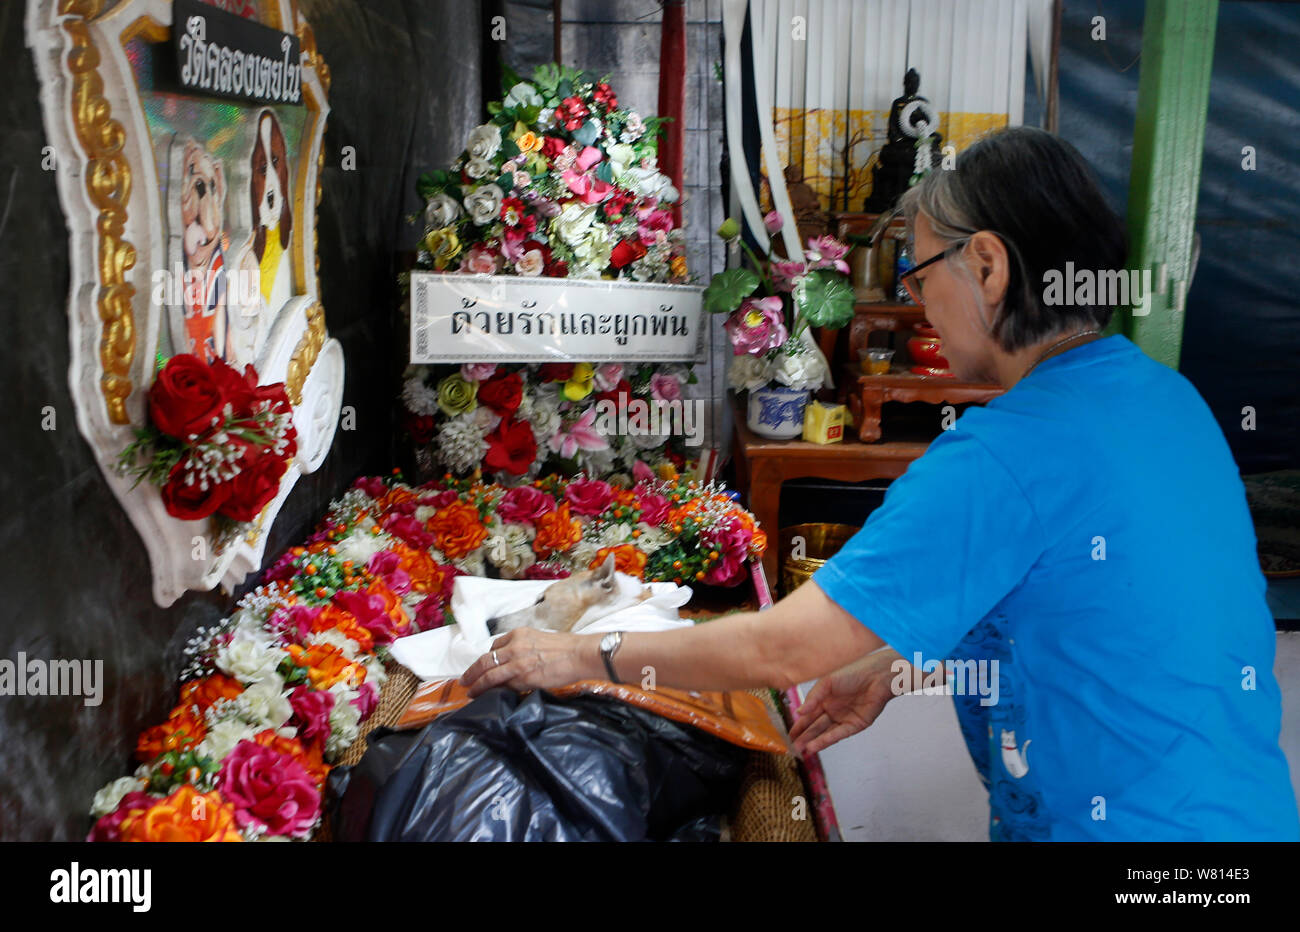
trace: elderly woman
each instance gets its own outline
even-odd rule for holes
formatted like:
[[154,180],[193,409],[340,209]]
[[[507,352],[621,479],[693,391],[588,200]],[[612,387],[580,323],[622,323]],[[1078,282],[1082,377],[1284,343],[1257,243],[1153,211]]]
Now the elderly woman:
[[999,381],[1006,394],[964,413],[892,487],[860,532],[806,584],[765,612],[736,615],[690,629],[613,638],[516,630],[504,636],[463,677],[474,695],[494,686],[541,689],[588,677],[636,680],[651,666],[660,685],[705,689],[785,687],[819,677],[790,734],[799,750],[812,753],[869,726],[907,678],[896,672],[909,661],[953,671],[986,662],[997,689],[954,691],[964,738],[990,795],[992,839],[1111,840],[1300,839],[1300,819],[1280,743],[1280,691],[1273,674],[1275,637],[1242,484],[1225,439],[1203,400],[1185,377],[1150,359],[1123,335],[1102,336],[1113,310],[1095,292],[1070,293],[1067,265],[1094,273],[1124,269],[1124,235],[1077,150],[1044,131],[1015,128],[969,146],[952,171],[932,171],[903,201],[918,263],[905,280],[942,338],[946,357],[960,378]]

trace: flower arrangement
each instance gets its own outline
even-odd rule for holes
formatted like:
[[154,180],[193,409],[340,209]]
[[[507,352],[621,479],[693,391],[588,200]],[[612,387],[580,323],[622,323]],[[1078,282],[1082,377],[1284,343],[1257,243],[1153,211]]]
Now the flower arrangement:
[[136,747],[137,771],[103,786],[92,801],[90,841],[193,841],[304,840],[320,825],[326,776],[355,740],[377,705],[386,674],[387,647],[398,637],[454,622],[448,605],[456,575],[493,573],[510,578],[549,579],[600,565],[611,553],[619,570],[643,579],[734,586],[746,579],[748,561],[761,556],[768,541],[752,516],[721,489],[684,480],[668,465],[658,475],[638,464],[631,484],[618,485],[584,477],[568,480],[553,476],[513,488],[450,478],[420,486],[374,477],[359,479],[329,510],[316,532],[301,546],[292,547],[265,571],[261,584],[240,599],[231,617],[196,634],[186,647],[178,702],[164,722],[140,733]]
[[[808,240],[803,261],[789,261],[766,255],[760,258],[740,237],[740,225],[730,217],[718,230],[718,235],[730,243],[739,241],[750,263],[715,274],[703,296],[706,310],[729,315],[724,325],[733,346],[733,359],[728,371],[729,385],[736,391],[753,391],[774,381],[799,391],[822,387],[828,374],[825,361],[806,334],[810,326],[838,329],[852,319],[854,298],[846,259],[850,246],[828,235]],[[768,232],[779,233],[784,222],[775,211],[764,217]]]
[[444,469],[460,477],[479,471],[507,484],[549,472],[571,475],[581,471],[594,476],[629,475],[637,462],[654,468],[667,462],[683,469],[688,435],[697,428],[687,395],[697,379],[687,365],[559,363],[504,365],[487,363],[448,367],[415,366],[408,368],[402,391],[404,427],[413,440],[427,472]]
[[228,530],[252,521],[277,494],[283,476],[297,450],[292,408],[282,383],[259,385],[257,373],[250,364],[242,375],[219,358],[208,363],[190,353],[172,356],[159,372],[148,394],[148,422],[119,456],[119,471],[159,487],[166,512],[185,521],[215,516],[226,523]]
[[588,279],[623,278],[646,282],[686,282],[687,275],[682,234],[675,228],[670,206],[680,195],[656,165],[659,120],[619,107],[616,94],[607,83],[570,68],[549,64],[538,67],[527,82],[507,70],[504,99],[487,105],[491,119],[470,132],[466,148],[449,169],[421,174],[416,187],[426,202],[425,233],[417,259],[419,266],[440,271]]

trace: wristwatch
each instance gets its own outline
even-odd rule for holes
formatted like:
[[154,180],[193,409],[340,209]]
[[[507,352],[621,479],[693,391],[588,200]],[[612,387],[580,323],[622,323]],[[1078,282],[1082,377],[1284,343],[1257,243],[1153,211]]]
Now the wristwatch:
[[599,650],[607,672],[611,681],[617,684],[622,682],[617,676],[613,663],[613,657],[621,645],[623,632],[612,632],[605,635],[600,642]]

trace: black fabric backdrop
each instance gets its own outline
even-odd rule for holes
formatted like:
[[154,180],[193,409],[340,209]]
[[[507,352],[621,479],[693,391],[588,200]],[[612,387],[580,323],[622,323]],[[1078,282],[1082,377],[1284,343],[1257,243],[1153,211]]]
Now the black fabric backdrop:
[[[4,328],[0,372],[4,417],[0,446],[0,593],[0,658],[103,658],[103,705],[88,709],[78,697],[0,697],[0,840],[82,838],[92,793],[101,785],[134,769],[128,753],[140,728],[163,719],[174,700],[182,647],[195,628],[227,615],[232,600],[220,592],[187,595],[166,611],[153,604],[148,560],[137,533],[105,483],[76,427],[68,381],[69,351],[67,308],[69,276],[67,233],[52,174],[40,170],[45,140],[34,68],[23,35],[24,2],[4,0],[0,7],[0,240],[0,309]],[[319,221],[321,288],[329,332],[342,342],[347,364],[344,404],[356,408],[356,430],[339,433],[321,470],[300,480],[271,531],[266,553],[272,557],[307,534],[326,506],[357,474],[387,471],[394,462],[393,402],[400,370],[396,280],[397,252],[413,248],[417,233],[406,219],[420,210],[413,179],[421,170],[450,162],[482,113],[480,4],[463,0],[300,0],[333,76]],[[55,408],[57,430],[41,430],[42,407]],[[344,146],[356,148],[355,171],[340,167]]]

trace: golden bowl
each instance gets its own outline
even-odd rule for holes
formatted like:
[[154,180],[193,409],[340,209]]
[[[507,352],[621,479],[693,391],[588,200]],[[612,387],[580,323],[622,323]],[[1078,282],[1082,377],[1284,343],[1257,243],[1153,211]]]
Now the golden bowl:
[[[833,523],[809,523],[782,528],[780,532],[781,580],[783,594],[787,595],[810,578],[831,557],[840,550],[859,529],[858,527]],[[797,538],[802,538],[801,556],[794,555],[795,543]]]

